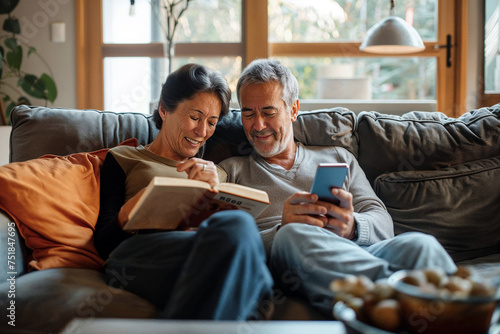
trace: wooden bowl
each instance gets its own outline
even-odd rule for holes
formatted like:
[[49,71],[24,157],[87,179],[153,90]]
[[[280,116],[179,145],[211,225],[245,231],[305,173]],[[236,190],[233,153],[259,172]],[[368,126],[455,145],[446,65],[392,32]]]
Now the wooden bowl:
[[405,327],[409,332],[421,334],[426,333],[451,333],[455,334],[470,333],[484,334],[488,333],[493,313],[499,300],[498,291],[490,296],[481,296],[459,297],[443,294],[422,292],[421,287],[409,284],[403,282],[404,278],[408,275],[408,271],[403,270],[395,273],[389,278],[389,283],[397,292],[401,308],[402,321]]

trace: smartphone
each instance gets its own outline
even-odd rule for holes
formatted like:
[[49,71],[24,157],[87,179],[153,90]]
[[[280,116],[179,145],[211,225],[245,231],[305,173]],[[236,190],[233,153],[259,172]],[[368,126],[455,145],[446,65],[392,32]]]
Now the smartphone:
[[331,189],[335,187],[336,188],[342,188],[345,179],[349,168],[349,165],[345,163],[322,163],[317,166],[315,177],[311,189],[311,193],[318,194],[319,200],[333,203],[338,205],[339,200],[331,194]]

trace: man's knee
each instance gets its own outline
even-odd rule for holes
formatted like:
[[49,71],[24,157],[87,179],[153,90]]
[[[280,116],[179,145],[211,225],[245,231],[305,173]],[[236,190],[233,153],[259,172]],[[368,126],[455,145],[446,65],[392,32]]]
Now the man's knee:
[[305,234],[307,227],[311,227],[304,224],[294,223],[290,223],[280,227],[275,236],[273,242],[273,249],[279,250],[280,249],[287,249],[290,245],[294,245],[294,247],[298,247],[300,245],[302,240],[306,237]]
[[406,247],[415,251],[430,250],[443,250],[443,247],[435,237],[431,235],[419,232],[408,232],[403,234],[398,235],[394,240],[396,240],[401,243]]

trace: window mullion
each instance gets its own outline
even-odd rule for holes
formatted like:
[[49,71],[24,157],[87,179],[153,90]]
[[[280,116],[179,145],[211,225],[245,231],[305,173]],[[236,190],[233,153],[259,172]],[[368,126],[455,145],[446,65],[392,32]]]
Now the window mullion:
[[260,58],[269,58],[268,26],[268,7],[267,0],[243,0],[243,27],[242,32],[243,34],[242,39],[244,44],[243,67],[249,64],[252,60]]

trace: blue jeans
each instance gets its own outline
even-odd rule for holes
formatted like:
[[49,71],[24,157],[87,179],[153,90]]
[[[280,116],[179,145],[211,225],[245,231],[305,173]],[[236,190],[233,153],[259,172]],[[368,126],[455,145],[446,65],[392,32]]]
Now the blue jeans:
[[348,239],[342,238],[323,228],[296,223],[283,226],[277,232],[272,245],[270,259],[270,268],[277,286],[289,293],[294,293],[306,298],[314,307],[331,318],[334,295],[329,287],[332,280],[342,278],[348,275],[365,275],[374,281],[381,278],[386,278],[396,271],[404,269],[417,269],[429,267],[439,267],[450,273],[456,272],[456,267],[452,259],[438,241],[432,236],[416,232],[402,234],[366,247],[361,247]]
[[270,296],[273,282],[266,263],[266,257],[262,241],[253,218],[247,212],[231,210],[216,213],[202,223],[197,231],[171,231],[136,235],[122,242],[110,255],[106,263],[105,271],[109,284],[116,281],[117,274],[121,277],[120,281],[123,288],[140,296],[154,304],[159,310],[159,318],[175,319],[245,320],[255,313],[260,301]]

